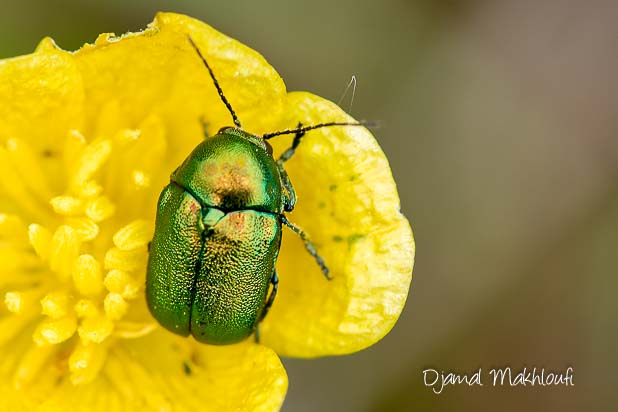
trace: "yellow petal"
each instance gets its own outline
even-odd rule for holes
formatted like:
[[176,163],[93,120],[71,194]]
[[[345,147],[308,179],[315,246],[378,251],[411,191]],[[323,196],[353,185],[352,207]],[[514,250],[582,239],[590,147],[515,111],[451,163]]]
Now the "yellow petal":
[[52,366],[59,367],[67,362],[63,355],[51,352],[48,346],[42,348],[34,347],[23,360],[15,380],[20,382],[19,396],[0,384],[0,410],[35,410],[34,404],[41,410],[64,411],[155,410],[216,412],[225,411],[272,412],[280,409],[287,389],[287,375],[277,356],[271,349],[251,343],[219,347],[195,344],[189,340],[173,336],[160,330],[148,336],[118,343],[113,351],[108,351],[107,355],[97,351],[95,345],[79,346],[69,358],[66,367],[71,370],[71,379],[56,379],[48,382],[46,374],[40,374]]
[[19,217],[15,215],[11,215],[4,213],[0,213],[0,239],[13,239],[18,242],[25,240],[26,236],[25,226],[23,222]]
[[[279,294],[262,327],[263,342],[283,355],[306,357],[349,353],[363,349],[379,340],[392,328],[404,306],[410,285],[414,255],[414,244],[409,223],[400,212],[397,192],[386,158],[371,134],[365,128],[337,126],[311,131],[306,134],[295,155],[285,165],[298,196],[297,206],[289,219],[304,229],[311,238],[330,270],[333,280],[326,280],[298,237],[290,231],[285,231],[277,268],[280,281]],[[354,121],[332,103],[311,94],[298,92],[288,95],[287,121],[282,127],[294,127],[299,121],[307,125],[331,121]],[[275,147],[282,151],[290,143],[280,138]]]
[[[42,174],[46,176],[53,193],[62,190],[62,180],[61,165],[56,160],[61,152],[66,133],[71,129],[80,129],[84,120],[83,111],[84,89],[82,85],[82,78],[73,57],[69,53],[51,48],[29,55],[0,61],[0,113],[0,136],[18,139],[31,145],[32,152],[38,155]],[[0,190],[0,203],[13,209],[13,205],[31,207],[27,204],[20,203],[18,199],[4,197],[5,193],[10,193],[12,189],[6,180],[7,175],[3,175],[0,186],[4,185],[8,192]],[[29,209],[24,212],[31,214]]]
[[[106,364],[103,372],[130,406],[144,402],[149,410],[164,410],[168,409],[194,411],[275,411],[280,408],[287,388],[287,376],[277,356],[271,349],[250,343],[224,346],[192,345],[188,340],[172,336],[163,331],[157,331],[153,337],[161,343],[153,348],[144,337],[124,343],[125,351],[117,351]],[[143,387],[147,387],[149,396],[147,399]],[[127,353],[133,354],[128,358]]]
[[24,144],[24,142],[15,138],[9,138],[6,142],[6,146],[9,159],[15,167],[15,170],[23,177],[23,181],[28,187],[33,194],[43,201],[51,197],[51,191],[47,180],[41,169],[41,163],[38,158],[37,154],[33,153],[29,144]]
[[18,389],[22,389],[23,385],[31,382],[41,370],[43,366],[53,354],[53,347],[49,345],[43,346],[32,346],[25,354],[22,358],[14,374],[13,378],[14,386]]

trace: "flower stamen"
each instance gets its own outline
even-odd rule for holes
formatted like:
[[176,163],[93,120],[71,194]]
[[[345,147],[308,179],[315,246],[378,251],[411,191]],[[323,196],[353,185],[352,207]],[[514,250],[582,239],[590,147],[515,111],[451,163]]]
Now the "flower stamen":
[[[32,334],[32,343],[13,370],[15,387],[21,387],[36,377],[42,367],[53,358],[64,358],[58,364],[63,373],[69,374],[72,383],[79,384],[92,381],[103,367],[112,333],[119,338],[135,338],[149,333],[157,326],[148,318],[143,318],[143,310],[131,311],[131,302],[140,296],[143,289],[148,243],[152,237],[152,221],[140,219],[122,223],[115,216],[116,208],[115,199],[128,193],[111,190],[98,182],[98,177],[130,171],[129,177],[135,184],[135,193],[149,186],[150,176],[148,171],[135,169],[133,165],[121,166],[127,159],[121,152],[112,150],[118,139],[123,143],[117,146],[125,148],[139,143],[142,131],[138,129],[121,129],[114,137],[114,145],[110,139],[99,139],[89,143],[81,132],[73,130],[67,134],[62,158],[66,176],[65,193],[53,195],[39,170],[28,178],[30,182],[12,192],[19,204],[31,202],[31,192],[45,187],[46,200],[51,218],[42,218],[26,226],[18,216],[0,212],[0,257],[16,266],[9,271],[3,269],[0,279],[6,315],[0,318],[0,346],[14,339],[28,329]],[[7,160],[4,166],[14,175],[22,174],[21,168],[36,162],[33,151],[21,140],[8,139],[0,150],[0,161]],[[108,171],[109,162],[119,166],[118,170]],[[13,166],[22,161],[20,168]]]

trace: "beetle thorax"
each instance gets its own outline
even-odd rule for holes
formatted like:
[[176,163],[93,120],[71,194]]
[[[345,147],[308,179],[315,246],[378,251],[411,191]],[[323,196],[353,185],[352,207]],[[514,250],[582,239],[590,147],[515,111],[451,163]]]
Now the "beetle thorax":
[[252,168],[253,164],[244,156],[233,153],[226,158],[215,161],[204,162],[202,168],[202,172],[204,180],[211,189],[211,193],[213,204],[227,210],[241,210],[247,205],[252,203],[262,189],[262,180],[260,175]]
[[254,209],[278,213],[282,212],[282,193],[280,177],[273,157],[261,146],[250,140],[236,134],[222,132],[202,142],[189,156],[177,171],[172,176],[172,180],[189,192],[204,206],[218,208],[224,211]]

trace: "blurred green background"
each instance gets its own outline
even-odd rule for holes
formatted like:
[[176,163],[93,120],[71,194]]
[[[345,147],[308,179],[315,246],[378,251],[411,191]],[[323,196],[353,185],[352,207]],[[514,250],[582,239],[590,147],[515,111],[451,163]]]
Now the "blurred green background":
[[[618,24],[617,1],[481,0],[286,1],[108,0],[4,1],[0,15],[0,58],[31,52],[42,37],[51,35],[61,47],[72,51],[102,32],[121,33],[143,29],[158,10],[182,12],[202,20],[261,52],[284,78],[289,90],[308,90],[337,102],[352,74],[359,79],[351,112],[357,118],[381,121],[375,135],[388,156],[399,187],[403,211],[412,222],[418,247],[410,298],[398,324],[384,340],[368,350],[347,357],[307,360],[284,359],[291,384],[283,411],[396,411],[539,410],[550,411],[613,410],[618,399],[618,305],[614,298],[618,284]],[[574,387],[540,388],[447,387],[439,396],[423,385],[423,368],[464,372],[503,366],[574,370]]]

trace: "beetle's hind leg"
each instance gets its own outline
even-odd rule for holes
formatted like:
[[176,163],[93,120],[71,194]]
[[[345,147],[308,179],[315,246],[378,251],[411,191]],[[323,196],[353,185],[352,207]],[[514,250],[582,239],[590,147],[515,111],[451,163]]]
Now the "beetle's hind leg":
[[277,294],[279,280],[275,269],[273,273],[270,279],[270,282],[273,286],[267,301],[261,314],[256,326],[254,334],[254,338],[256,343],[260,342],[259,324],[263,321],[273,303],[275,298]]
[[328,267],[326,265],[324,260],[317,252],[316,248],[310,240],[308,236],[302,229],[288,221],[284,215],[280,215],[281,217],[282,223],[289,227],[293,231],[300,236],[308,253],[313,256],[316,262],[320,268],[323,274],[328,280],[332,280],[332,276],[330,276]]

